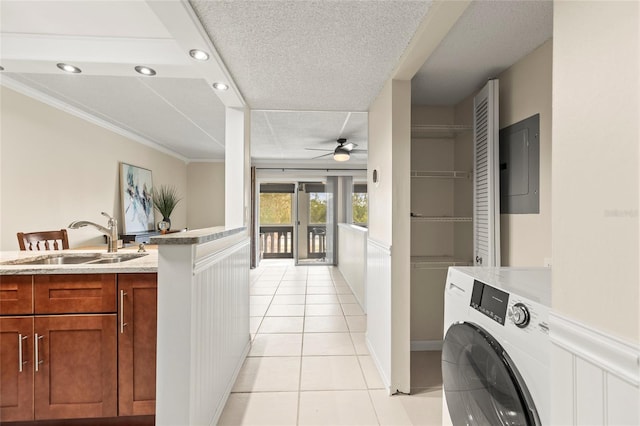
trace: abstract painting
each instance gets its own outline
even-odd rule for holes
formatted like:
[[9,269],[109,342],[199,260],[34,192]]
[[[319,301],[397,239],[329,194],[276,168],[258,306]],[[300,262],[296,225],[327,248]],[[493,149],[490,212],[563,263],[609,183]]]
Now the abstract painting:
[[124,163],[121,163],[120,172],[121,200],[124,221],[123,228],[125,234],[129,234],[139,232],[151,231],[155,229],[154,210],[153,208],[152,197],[153,186],[152,181],[152,173],[150,170]]

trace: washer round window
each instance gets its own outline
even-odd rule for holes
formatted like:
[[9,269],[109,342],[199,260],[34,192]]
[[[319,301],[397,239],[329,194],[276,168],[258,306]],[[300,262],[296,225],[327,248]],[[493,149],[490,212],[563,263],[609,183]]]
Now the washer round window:
[[533,402],[517,370],[509,357],[498,342],[482,328],[470,323],[460,323],[451,326],[448,330],[443,344],[442,361],[443,382],[447,404],[453,425],[506,425],[513,426],[520,425],[527,426],[540,424]]

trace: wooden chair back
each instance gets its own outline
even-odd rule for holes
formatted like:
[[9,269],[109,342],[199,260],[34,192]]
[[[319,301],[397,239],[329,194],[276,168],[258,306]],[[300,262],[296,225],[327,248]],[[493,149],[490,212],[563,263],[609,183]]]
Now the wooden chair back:
[[17,235],[20,250],[24,251],[28,250],[31,251],[69,249],[68,235],[66,229],[62,229],[58,231],[47,231],[27,233],[18,232]]

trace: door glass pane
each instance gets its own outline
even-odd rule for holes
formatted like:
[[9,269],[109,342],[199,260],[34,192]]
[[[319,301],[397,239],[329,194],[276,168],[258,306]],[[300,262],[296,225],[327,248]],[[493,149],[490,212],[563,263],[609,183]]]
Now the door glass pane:
[[259,204],[260,255],[262,259],[275,258],[293,258],[293,193],[278,192],[274,193],[262,192],[266,188],[261,188]]

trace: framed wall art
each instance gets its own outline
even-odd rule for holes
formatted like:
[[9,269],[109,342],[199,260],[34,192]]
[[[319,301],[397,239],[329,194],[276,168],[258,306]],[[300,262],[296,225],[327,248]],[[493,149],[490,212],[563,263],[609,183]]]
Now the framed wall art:
[[120,181],[123,228],[124,234],[153,231],[155,227],[154,211],[152,199],[153,188],[152,175],[151,170],[124,163],[120,163]]

